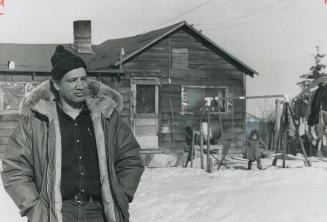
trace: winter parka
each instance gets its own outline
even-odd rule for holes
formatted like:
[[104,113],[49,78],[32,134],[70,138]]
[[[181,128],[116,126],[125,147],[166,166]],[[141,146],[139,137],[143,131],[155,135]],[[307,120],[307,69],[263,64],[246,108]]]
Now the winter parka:
[[[19,208],[21,216],[27,216],[29,222],[62,222],[62,216],[61,212],[62,202],[60,187],[61,181],[61,161],[62,157],[60,128],[56,108],[56,97],[49,80],[39,84],[23,101],[21,109],[22,117],[10,138],[3,160],[3,170],[1,174],[5,189]],[[128,203],[132,201],[144,169],[139,152],[140,148],[134,136],[129,128],[120,118],[117,112],[122,109],[122,99],[119,93],[99,82],[92,80],[88,80],[88,87],[86,99],[86,103],[89,109],[95,133],[99,164],[102,200],[107,222],[129,222]]]
[[253,161],[261,159],[261,150],[260,145],[263,144],[262,140],[260,139],[254,140],[250,138],[249,139],[247,143],[246,150],[246,158],[249,160]]

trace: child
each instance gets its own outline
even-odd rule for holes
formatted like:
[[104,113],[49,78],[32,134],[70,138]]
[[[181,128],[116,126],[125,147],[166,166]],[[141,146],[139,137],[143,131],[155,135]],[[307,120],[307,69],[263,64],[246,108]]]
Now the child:
[[187,149],[185,146],[184,151],[186,151],[188,153],[186,161],[184,167],[186,168],[188,164],[188,162],[190,162],[192,158],[192,141],[194,144],[193,132],[192,128],[188,126],[185,129],[185,133],[186,137]]
[[258,169],[262,170],[261,158],[261,154],[260,145],[265,146],[264,142],[260,139],[259,134],[260,133],[256,130],[252,130],[250,134],[250,136],[246,146],[245,154],[248,160],[248,170],[251,170],[252,164],[252,162],[257,161],[257,165]]

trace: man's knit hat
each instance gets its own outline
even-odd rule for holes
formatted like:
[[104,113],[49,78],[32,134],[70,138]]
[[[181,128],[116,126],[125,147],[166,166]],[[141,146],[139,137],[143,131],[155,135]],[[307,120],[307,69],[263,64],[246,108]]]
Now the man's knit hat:
[[55,50],[55,52],[51,58],[52,67],[51,74],[53,79],[57,80],[61,80],[62,77],[68,72],[74,69],[82,67],[86,70],[87,68],[86,64],[84,62],[81,58],[67,50],[61,45],[58,45]]

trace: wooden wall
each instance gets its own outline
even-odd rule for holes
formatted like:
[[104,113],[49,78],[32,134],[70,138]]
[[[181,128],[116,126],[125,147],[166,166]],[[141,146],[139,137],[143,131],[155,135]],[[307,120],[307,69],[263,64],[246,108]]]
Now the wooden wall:
[[[188,125],[194,125],[199,124],[200,114],[181,114],[181,85],[208,86],[224,86],[228,87],[228,91],[235,97],[245,95],[244,74],[237,69],[220,56],[215,53],[213,48],[189,30],[185,29],[174,33],[167,38],[154,45],[124,64],[124,69],[128,74],[126,78],[122,83],[128,79],[135,77],[155,77],[160,79],[159,115],[160,125],[159,129],[160,135],[160,147],[172,148],[172,133],[161,133],[162,127],[171,127],[173,116],[174,148],[179,149],[184,146],[185,142],[184,128]],[[245,101],[234,100],[234,129],[232,132],[232,116],[231,112],[222,115],[223,123],[224,137],[228,139],[236,138],[235,143],[232,145],[240,151],[243,144],[243,131],[245,120]],[[189,48],[189,64],[188,68],[180,69],[171,69],[171,48]],[[124,92],[129,92],[128,84],[124,84],[121,88]],[[131,92],[126,95],[126,101],[130,96]],[[168,79],[170,75],[171,83],[169,84]],[[217,115],[212,117],[217,119]]]

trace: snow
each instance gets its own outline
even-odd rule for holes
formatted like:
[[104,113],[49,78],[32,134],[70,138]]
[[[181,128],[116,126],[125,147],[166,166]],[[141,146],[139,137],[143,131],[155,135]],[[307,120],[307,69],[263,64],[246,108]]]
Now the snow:
[[[302,221],[311,222],[326,221],[327,215],[327,159],[321,158],[312,158],[313,167],[304,167],[302,156],[285,161],[287,168],[281,168],[282,160],[278,161],[277,167],[270,167],[272,159],[263,159],[264,170],[258,170],[254,163],[251,171],[245,170],[247,161],[231,160],[227,163],[227,167],[222,167],[219,171],[215,170],[211,175],[200,169],[198,159],[194,164],[195,168],[168,167],[164,168],[146,168],[133,202],[130,206],[131,222],[215,222],[219,221],[226,222],[265,222]],[[0,191],[0,208],[1,222],[14,222],[27,221],[19,217],[18,211],[1,186]]]
[[[246,162],[239,161],[229,169],[224,168],[211,174],[209,174],[198,168],[169,168],[147,169],[144,174],[133,203],[130,208],[131,217],[133,222],[154,221],[159,222],[215,222],[219,221],[228,222],[244,222],[297,221],[326,221],[327,215],[327,169],[327,162],[314,159],[313,168],[304,168],[303,160],[289,160],[285,163],[288,168],[282,169],[280,159],[277,167],[270,167],[265,170],[259,170],[254,167],[252,171],[244,170]],[[271,159],[264,159],[263,164],[265,168],[271,164]],[[238,167],[242,169],[234,169]]]

